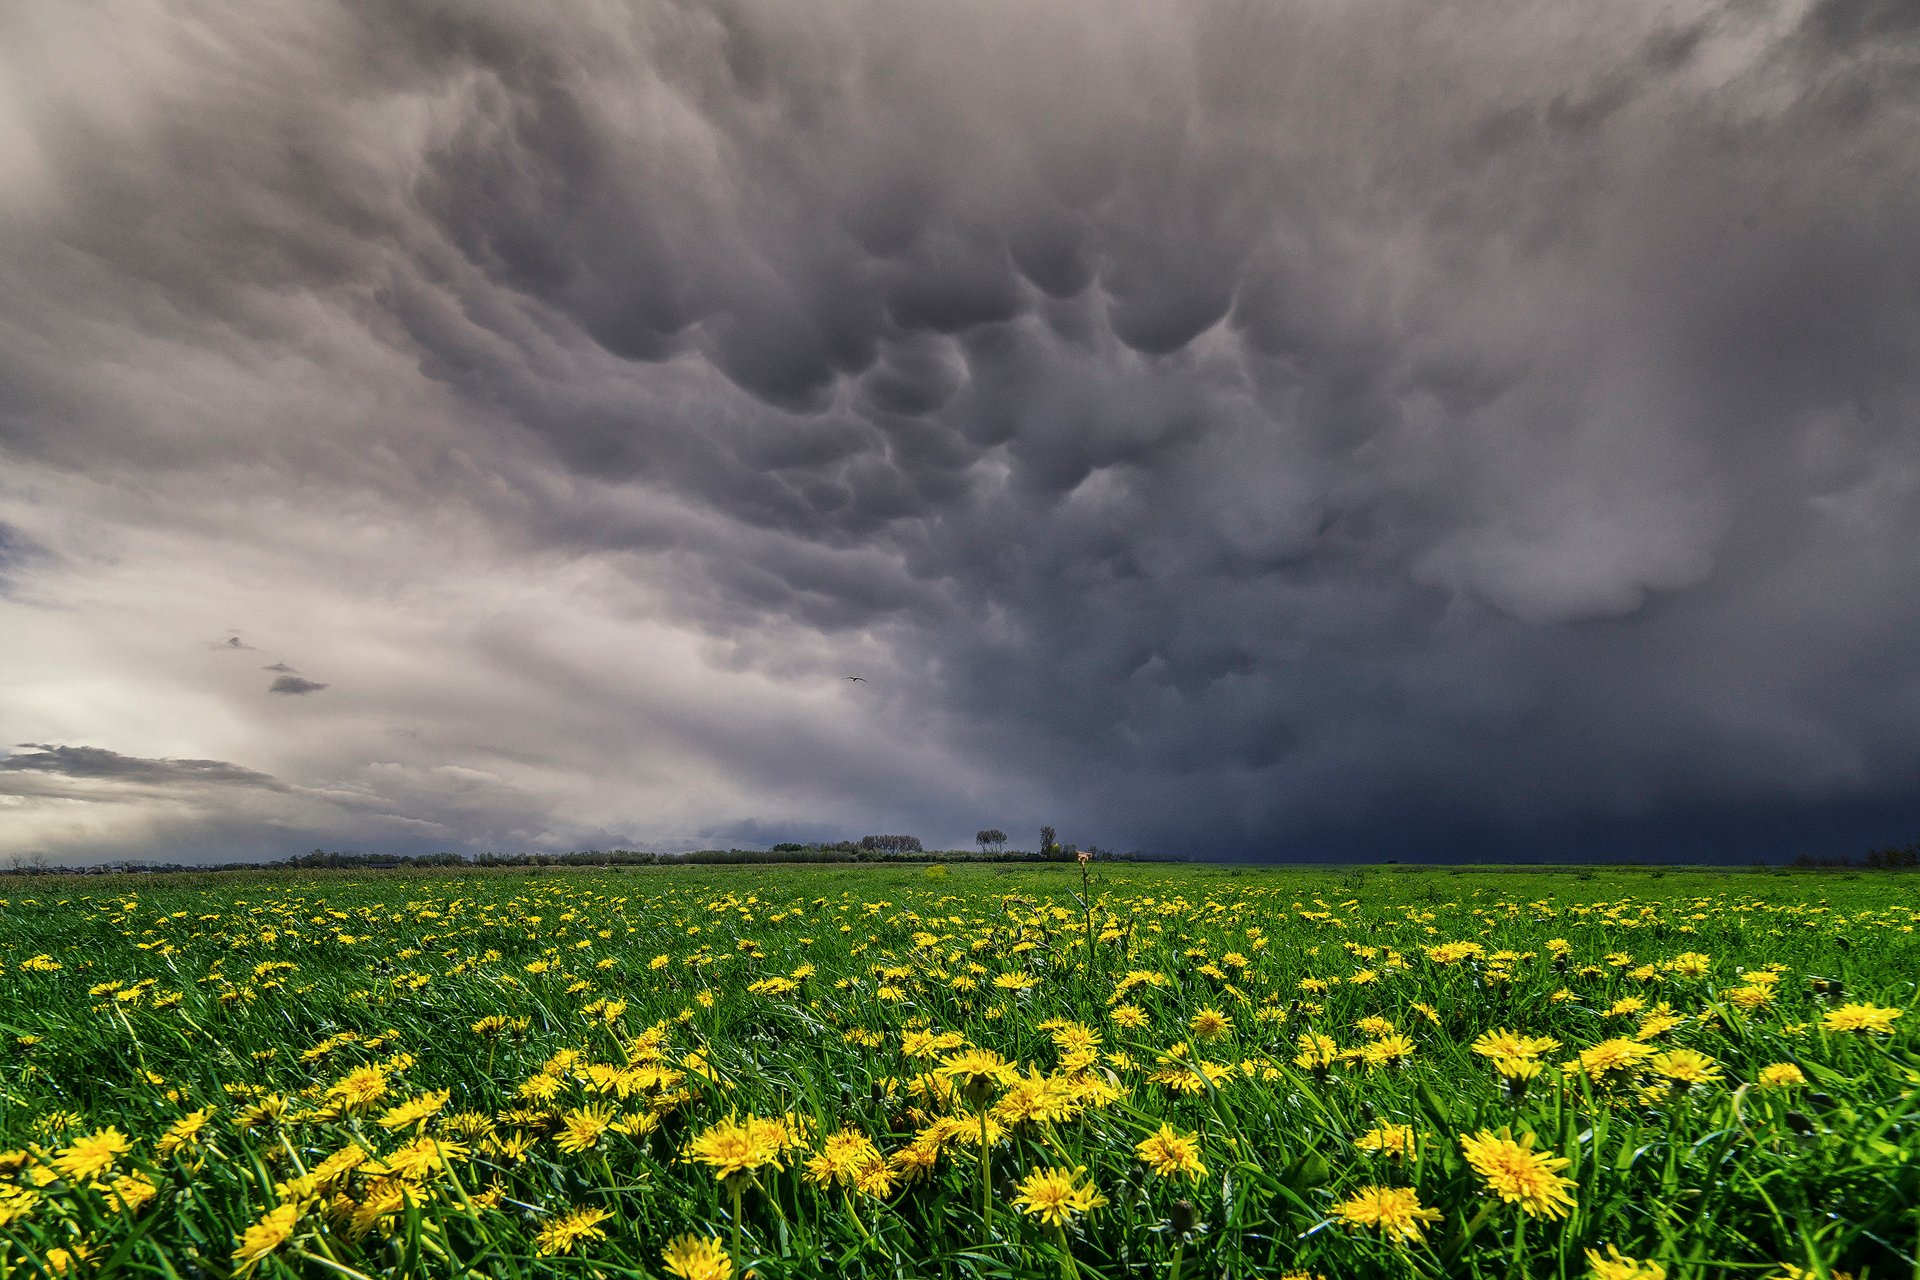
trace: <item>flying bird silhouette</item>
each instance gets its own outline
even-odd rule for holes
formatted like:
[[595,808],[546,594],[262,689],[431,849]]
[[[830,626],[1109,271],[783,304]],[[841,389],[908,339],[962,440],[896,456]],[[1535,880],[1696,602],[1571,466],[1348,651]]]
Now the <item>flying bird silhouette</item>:
[[858,682],[867,682],[864,678],[856,676],[846,676],[842,678],[847,681]]

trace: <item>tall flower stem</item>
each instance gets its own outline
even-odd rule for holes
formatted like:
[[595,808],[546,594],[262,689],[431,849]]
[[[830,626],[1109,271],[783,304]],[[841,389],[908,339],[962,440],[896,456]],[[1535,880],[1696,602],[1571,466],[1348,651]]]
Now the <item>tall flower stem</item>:
[[980,1152],[981,1198],[983,1225],[983,1243],[990,1243],[992,1236],[992,1200],[990,1170],[990,1149],[988,1137],[988,1109],[983,1105],[980,1109]]
[[742,1268],[741,1251],[741,1212],[742,1190],[740,1185],[741,1175],[737,1173],[727,1178],[726,1184],[731,1200],[731,1254],[736,1272]]

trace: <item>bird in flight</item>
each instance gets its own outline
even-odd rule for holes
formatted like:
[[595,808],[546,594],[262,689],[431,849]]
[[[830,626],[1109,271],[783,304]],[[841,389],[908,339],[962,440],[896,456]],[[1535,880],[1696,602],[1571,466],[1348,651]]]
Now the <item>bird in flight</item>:
[[867,682],[864,678],[856,676],[846,676],[842,678],[847,681],[866,683]]

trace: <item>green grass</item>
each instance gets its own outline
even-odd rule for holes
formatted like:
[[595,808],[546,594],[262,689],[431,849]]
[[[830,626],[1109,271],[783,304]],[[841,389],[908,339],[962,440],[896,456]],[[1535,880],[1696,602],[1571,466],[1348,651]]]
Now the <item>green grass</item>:
[[[1277,869],[1095,865],[1088,887],[1072,865],[253,875],[0,881],[1,1274],[229,1275],[244,1231],[284,1203],[291,1232],[250,1269],[259,1275],[663,1275],[662,1249],[679,1234],[718,1239],[760,1276],[1110,1277],[1389,1276],[1580,1277],[1609,1245],[1672,1276],[1920,1276],[1920,1056],[1915,1047],[1920,908],[1913,877],[1603,869]],[[1081,1089],[1075,1114],[1011,1124],[989,1153],[991,1226],[982,1215],[979,1143],[949,1137],[930,1175],[877,1195],[815,1184],[804,1164],[835,1131],[855,1131],[891,1157],[946,1115],[977,1123],[977,1112],[902,1046],[911,1030],[946,1032]],[[1559,1218],[1500,1201],[1463,1157],[1461,1137],[1504,1127],[1564,1159],[1573,1207]],[[737,1221],[729,1188],[685,1155],[693,1138],[729,1116],[785,1117],[798,1146],[742,1186]],[[1601,1082],[1561,1065],[1608,1038],[1631,1037],[1662,1002],[1678,1021],[1646,1043],[1707,1055],[1711,1079],[1683,1088],[1647,1065]],[[1077,1168],[1108,1202],[1055,1231],[1015,1207],[1019,1180],[1044,1167]],[[1335,1208],[1369,1185],[1409,1188],[1441,1218],[1408,1244],[1342,1220]],[[285,1184],[347,1146],[383,1158],[419,1136],[466,1151],[403,1178],[357,1168],[321,1190]],[[1560,1041],[1518,1097],[1471,1044],[1497,1028]],[[1198,1138],[1205,1177],[1165,1179],[1145,1169],[1134,1147],[1164,1122]],[[1385,1036],[1380,1018],[1413,1042],[1404,1062],[1296,1062],[1302,1034],[1324,1034],[1354,1054]],[[540,1253],[541,1231],[577,1208],[608,1214],[568,1252]],[[1099,1058],[1073,1073],[1049,1031],[1065,1020],[1099,1032]],[[1829,1030],[1828,1014],[1856,1003],[1905,1011],[1886,1033]],[[360,1109],[329,1104],[332,1086],[372,1064],[388,1092]],[[563,1151],[566,1117],[593,1103],[628,1122]],[[1394,1124],[1419,1135],[1411,1159],[1361,1151],[1355,1139]],[[82,1171],[87,1136],[111,1126],[129,1141],[101,1172]],[[446,1090],[437,1114],[393,1129],[378,1123],[392,1105]],[[1165,975],[1119,1000],[1145,1015],[1139,1027],[1112,1020],[1116,984],[1132,971]],[[162,1153],[168,1126],[209,1107],[198,1141]],[[1202,1042],[1189,1027],[1202,1008],[1228,1015],[1231,1032]],[[137,1173],[154,1195],[129,1213],[111,1186]],[[592,1090],[630,1062],[669,1073],[624,1077],[630,1096]],[[1806,1085],[1760,1087],[1763,1067],[1797,1065]],[[1770,966],[1780,974],[1761,1004],[1751,975]],[[486,1134],[535,1139],[517,1159]],[[472,1029],[489,1016],[520,1024],[500,1035]]]

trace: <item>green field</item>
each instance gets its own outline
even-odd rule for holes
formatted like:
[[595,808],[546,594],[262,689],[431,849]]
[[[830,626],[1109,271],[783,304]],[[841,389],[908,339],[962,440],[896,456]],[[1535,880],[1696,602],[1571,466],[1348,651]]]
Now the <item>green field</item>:
[[1920,1276],[1919,902],[1911,876],[1624,871],[1268,870],[1094,864],[1089,885],[1072,864],[1046,867],[724,868],[621,871],[0,880],[0,1275],[431,1275],[1105,1277],[1563,1277]]

